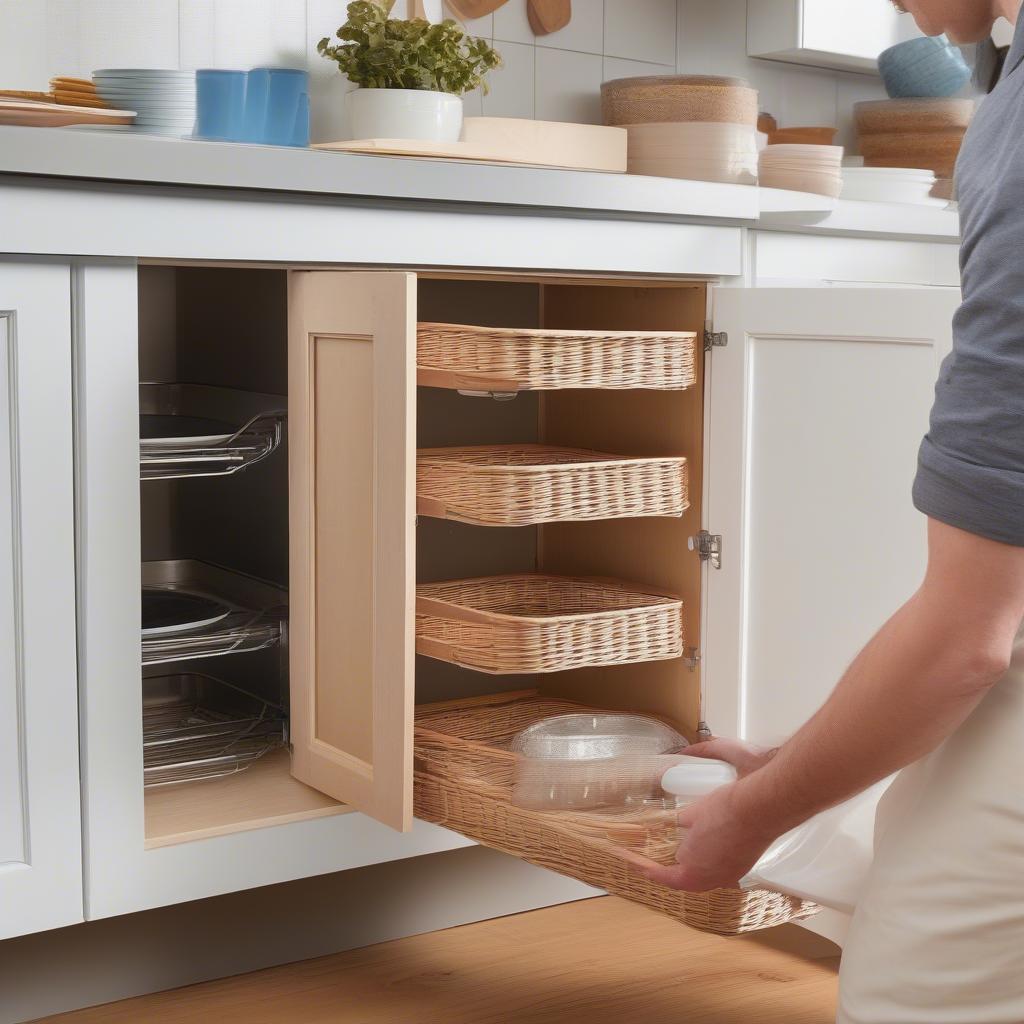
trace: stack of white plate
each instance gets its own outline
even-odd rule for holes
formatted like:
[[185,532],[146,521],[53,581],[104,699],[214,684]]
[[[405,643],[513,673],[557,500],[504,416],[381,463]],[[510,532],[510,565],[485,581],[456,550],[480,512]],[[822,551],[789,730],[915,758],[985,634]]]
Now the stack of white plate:
[[760,184],[765,187],[791,190],[819,194],[835,198],[841,194],[843,183],[841,163],[844,149],[839,146],[800,144],[776,144],[767,146],[760,154],[759,169]]
[[643,175],[729,183],[756,184],[758,163],[756,133],[754,126],[734,123],[693,121],[689,122],[661,122],[625,125],[628,136],[628,173]]
[[146,69],[106,69],[93,72],[93,79],[99,96],[113,107],[134,110],[138,115],[133,127],[138,132],[178,136],[191,135],[194,127],[196,104],[195,73],[190,71]]
[[843,184],[842,199],[943,207],[947,205],[947,200],[932,197],[931,192],[937,180],[935,175],[931,170],[921,169],[847,166],[843,168]]

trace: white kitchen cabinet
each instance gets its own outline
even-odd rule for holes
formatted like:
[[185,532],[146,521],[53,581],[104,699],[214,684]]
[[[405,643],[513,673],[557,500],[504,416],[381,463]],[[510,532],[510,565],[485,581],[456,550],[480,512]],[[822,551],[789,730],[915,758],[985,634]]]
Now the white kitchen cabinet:
[[721,567],[709,569],[706,594],[704,683],[706,716],[714,732],[770,743],[784,740],[819,706],[859,648],[920,583],[925,563],[925,519],[912,508],[910,494],[919,442],[925,431],[939,363],[949,349],[951,319],[959,301],[958,292],[945,289],[734,289],[714,293],[714,329],[728,334],[728,345],[715,349],[709,366],[707,530],[722,536]]
[[74,551],[74,511],[71,400],[71,276],[68,264],[0,262],[0,617],[0,939],[82,921],[81,855]]
[[901,16],[887,2],[865,3],[861,0],[751,0],[747,6],[747,55],[818,67],[872,73],[877,71],[877,57],[881,51],[917,33],[911,18]]
[[[687,657],[624,667],[578,670],[539,679],[543,694],[668,715],[694,734],[704,720],[716,732],[768,739],[790,732],[821,702],[846,661],[916,583],[923,559],[923,520],[909,505],[909,483],[955,301],[950,292],[924,289],[741,289],[683,280],[606,280],[578,275],[310,271],[119,264],[78,269],[80,561],[87,916],[94,918],[464,845],[463,836],[412,818],[412,705],[523,688],[524,679],[495,679],[421,658],[413,669],[413,582],[526,570],[630,579],[684,596]],[[151,676],[139,663],[139,567],[157,556],[202,558],[258,576],[270,564],[289,589],[291,752],[277,751],[234,777],[142,790],[142,692]],[[691,508],[680,518],[552,524],[515,530],[460,527],[414,514],[414,447],[513,439],[689,459]],[[416,319],[579,330],[685,330],[702,336],[711,298],[714,347],[697,351],[698,385],[684,392],[550,392],[499,403],[414,384]],[[270,391],[287,365],[290,419],[286,475],[270,468],[222,480],[139,483],[139,383],[156,365],[199,382]],[[702,531],[721,537],[718,567],[687,547]]]

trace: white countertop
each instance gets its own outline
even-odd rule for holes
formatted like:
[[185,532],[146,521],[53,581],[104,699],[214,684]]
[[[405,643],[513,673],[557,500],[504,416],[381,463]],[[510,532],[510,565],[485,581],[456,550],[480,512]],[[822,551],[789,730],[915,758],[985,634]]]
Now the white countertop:
[[953,241],[958,237],[957,213],[939,208],[829,200],[823,197],[746,186],[639,176],[441,160],[412,159],[195,141],[130,133],[0,126],[0,174],[134,184],[316,195],[342,202],[468,205],[489,208],[515,208],[536,212],[692,222],[729,222],[770,229]]

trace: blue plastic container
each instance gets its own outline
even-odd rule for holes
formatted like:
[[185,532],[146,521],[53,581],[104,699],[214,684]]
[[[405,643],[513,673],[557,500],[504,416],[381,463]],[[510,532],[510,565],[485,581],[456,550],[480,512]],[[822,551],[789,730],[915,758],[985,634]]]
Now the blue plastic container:
[[194,137],[201,139],[299,147],[309,146],[309,121],[308,72],[300,69],[263,67],[246,72],[229,70],[205,69],[197,71],[197,115]]
[[309,143],[309,123],[308,72],[300,69],[262,67],[251,70],[248,74],[243,141],[272,145],[306,147]]
[[246,92],[246,72],[239,70],[201,69],[196,71],[196,108],[195,137],[212,140],[239,141],[242,135]]
[[949,41],[945,35],[931,37],[919,37],[890,47],[879,55],[878,67],[890,98],[949,97],[959,92],[970,81],[971,71],[960,50]]

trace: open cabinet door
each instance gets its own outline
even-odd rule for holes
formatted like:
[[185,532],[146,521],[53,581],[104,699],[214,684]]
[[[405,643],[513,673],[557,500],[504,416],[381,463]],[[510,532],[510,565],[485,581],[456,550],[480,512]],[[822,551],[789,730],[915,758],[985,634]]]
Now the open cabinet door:
[[706,529],[721,538],[721,568],[708,567],[704,653],[705,718],[713,732],[774,744],[786,738],[819,707],[859,649],[920,583],[926,560],[925,519],[912,507],[911,490],[919,444],[926,430],[939,364],[951,345],[951,319],[960,299],[955,289],[718,289],[713,294],[713,327],[729,339],[709,356],[709,407],[706,473]]
[[412,817],[412,725],[414,690],[415,277],[409,274],[297,271],[289,275],[290,666],[292,769],[295,778],[398,829],[409,829]]

